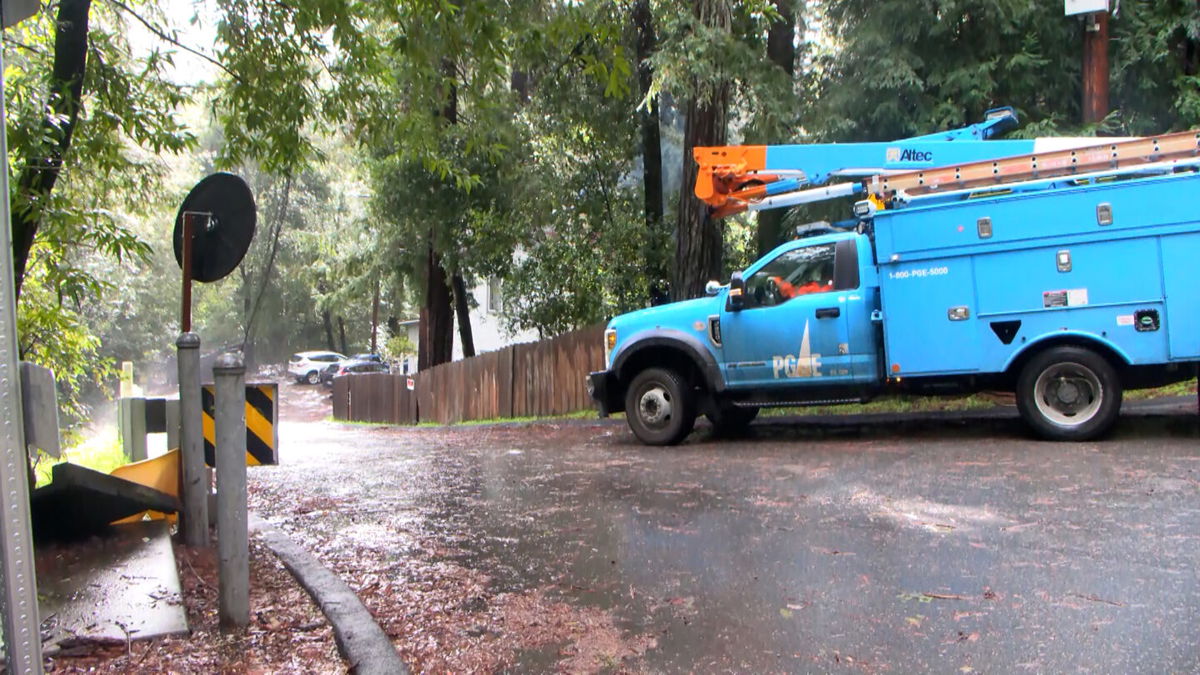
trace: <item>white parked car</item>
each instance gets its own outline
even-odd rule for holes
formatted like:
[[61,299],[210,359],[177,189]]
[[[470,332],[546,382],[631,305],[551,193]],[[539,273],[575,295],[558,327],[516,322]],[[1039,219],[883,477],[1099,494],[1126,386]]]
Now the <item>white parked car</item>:
[[345,360],[345,356],[339,353],[330,351],[306,351],[294,354],[291,358],[288,367],[288,373],[294,377],[297,382],[306,382],[314,385],[320,383],[320,372],[332,364]]

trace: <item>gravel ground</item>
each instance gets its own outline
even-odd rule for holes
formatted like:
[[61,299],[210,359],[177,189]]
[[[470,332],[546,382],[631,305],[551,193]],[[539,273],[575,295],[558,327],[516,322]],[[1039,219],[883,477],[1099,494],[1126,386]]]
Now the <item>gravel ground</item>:
[[175,549],[191,636],[116,643],[79,642],[70,645],[64,651],[45,660],[46,672],[65,673],[101,672],[107,673],[150,672],[215,673],[339,672],[345,668],[334,643],[332,631],[319,610],[291,576],[264,546],[251,541],[251,623],[243,633],[222,633],[218,627],[215,547],[205,550],[191,550],[178,544]]

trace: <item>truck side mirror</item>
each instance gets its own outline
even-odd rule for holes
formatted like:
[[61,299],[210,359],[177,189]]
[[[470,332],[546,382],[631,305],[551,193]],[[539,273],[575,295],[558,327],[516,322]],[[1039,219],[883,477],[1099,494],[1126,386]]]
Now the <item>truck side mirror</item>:
[[718,294],[722,284],[715,280],[711,280],[706,283],[705,290],[705,295],[710,297],[714,296]]
[[727,311],[739,311],[744,307],[745,299],[745,282],[741,272],[735,272],[731,275],[727,303]]

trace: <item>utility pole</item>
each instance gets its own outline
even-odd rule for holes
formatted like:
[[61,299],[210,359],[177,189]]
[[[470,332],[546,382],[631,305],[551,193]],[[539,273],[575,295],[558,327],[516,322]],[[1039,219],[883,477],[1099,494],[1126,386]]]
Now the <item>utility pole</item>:
[[1085,18],[1083,68],[1083,122],[1087,124],[1098,123],[1105,118],[1109,110],[1109,83],[1108,34],[1109,16],[1107,11],[1088,14]]
[[1109,86],[1108,33],[1110,0],[1064,0],[1064,11],[1067,16],[1084,15],[1084,27],[1082,73],[1082,121],[1086,124],[1098,123],[1106,117],[1109,111]]

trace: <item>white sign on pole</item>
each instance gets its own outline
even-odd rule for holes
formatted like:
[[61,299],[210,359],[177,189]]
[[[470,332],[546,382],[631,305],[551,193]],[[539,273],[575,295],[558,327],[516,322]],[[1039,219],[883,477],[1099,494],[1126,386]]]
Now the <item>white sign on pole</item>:
[[1108,12],[1110,9],[1110,0],[1064,0],[1064,11],[1067,16],[1081,14],[1101,12]]

